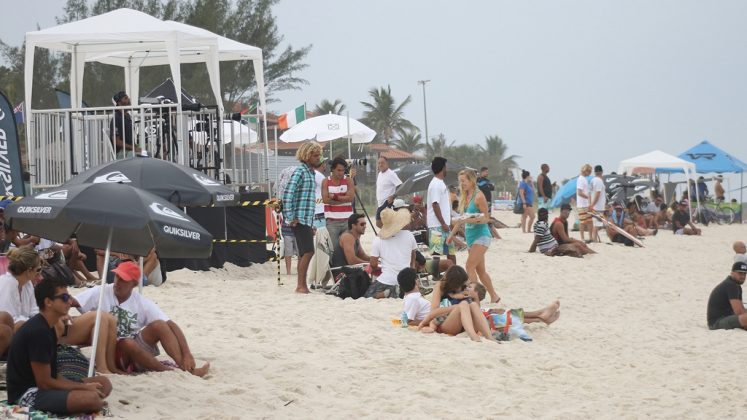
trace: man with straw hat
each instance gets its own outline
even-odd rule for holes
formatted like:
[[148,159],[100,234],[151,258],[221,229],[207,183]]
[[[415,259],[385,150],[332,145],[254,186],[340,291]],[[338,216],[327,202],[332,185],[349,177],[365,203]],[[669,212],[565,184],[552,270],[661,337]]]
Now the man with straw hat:
[[417,246],[416,240],[411,231],[403,229],[411,223],[411,215],[407,206],[396,210],[389,208],[382,210],[381,215],[382,227],[377,238],[373,240],[370,262],[370,267],[373,272],[381,266],[381,273],[366,292],[365,298],[378,298],[396,297],[397,276],[402,269],[416,266],[415,258]]

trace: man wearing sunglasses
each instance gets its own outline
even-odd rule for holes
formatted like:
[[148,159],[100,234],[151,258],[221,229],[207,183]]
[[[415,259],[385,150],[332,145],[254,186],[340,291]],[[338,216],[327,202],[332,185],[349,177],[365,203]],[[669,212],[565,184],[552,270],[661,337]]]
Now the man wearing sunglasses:
[[[118,368],[127,372],[162,371],[171,369],[164,365],[156,358],[160,353],[158,347],[159,341],[166,352],[177,364],[180,368],[197,376],[203,376],[208,373],[209,363],[197,368],[186,339],[178,325],[167,317],[163,311],[152,301],[133,291],[138,285],[141,273],[138,265],[132,261],[125,261],[112,271],[115,275],[113,284],[105,285],[104,296],[101,309],[113,315],[117,320],[117,334],[118,338],[116,362]],[[77,295],[73,304],[82,313],[97,310],[99,304],[100,286],[96,286]]]
[[347,222],[348,229],[341,234],[336,242],[333,255],[330,264],[333,267],[339,267],[343,266],[369,263],[370,258],[365,252],[360,243],[360,238],[365,234],[366,228],[366,220],[364,216],[356,213],[348,217]]
[[54,326],[68,313],[73,300],[67,291],[67,286],[59,279],[43,279],[36,287],[34,293],[40,312],[23,324],[15,334],[9,351],[7,370],[7,394],[9,403],[29,407],[33,410],[45,411],[64,416],[101,411],[105,404],[104,399],[110,394],[112,387],[107,378],[98,376],[84,379],[82,383],[68,380],[57,376],[57,337]]

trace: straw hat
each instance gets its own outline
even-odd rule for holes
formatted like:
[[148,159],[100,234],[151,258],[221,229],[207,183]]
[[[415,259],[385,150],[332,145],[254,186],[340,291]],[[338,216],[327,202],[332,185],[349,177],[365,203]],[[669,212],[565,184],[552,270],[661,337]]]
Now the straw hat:
[[411,219],[411,214],[406,208],[395,210],[387,208],[381,212],[381,218],[383,226],[379,232],[379,236],[382,240],[388,238],[394,235],[410,223]]

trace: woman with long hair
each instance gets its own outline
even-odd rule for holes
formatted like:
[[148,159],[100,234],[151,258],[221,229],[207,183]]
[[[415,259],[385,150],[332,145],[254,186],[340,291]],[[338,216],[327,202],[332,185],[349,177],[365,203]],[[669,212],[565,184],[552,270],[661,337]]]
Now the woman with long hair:
[[484,195],[477,187],[477,180],[475,172],[469,169],[465,169],[460,172],[458,177],[460,186],[460,197],[458,209],[462,216],[468,217],[460,221],[455,221],[455,230],[459,224],[465,223],[465,237],[468,248],[468,257],[465,266],[470,282],[481,282],[486,288],[490,296],[490,303],[498,302],[500,298],[494,289],[491,279],[485,268],[485,254],[491,243],[492,237],[489,226],[490,219],[487,200]]
[[531,233],[533,232],[532,228],[535,217],[534,205],[534,194],[533,181],[528,170],[522,170],[522,180],[519,185],[519,192],[520,198],[523,208],[523,212],[521,218],[521,227],[523,233]]

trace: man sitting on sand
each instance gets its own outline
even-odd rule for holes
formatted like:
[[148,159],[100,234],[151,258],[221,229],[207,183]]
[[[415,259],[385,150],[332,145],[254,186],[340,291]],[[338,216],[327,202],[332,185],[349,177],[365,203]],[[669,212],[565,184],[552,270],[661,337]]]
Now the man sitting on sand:
[[571,212],[571,206],[568,204],[562,204],[560,210],[560,216],[554,219],[551,225],[551,233],[558,243],[560,245],[570,245],[581,255],[593,254],[597,252],[588,247],[588,245],[583,241],[570,237],[568,233],[568,219]]
[[411,212],[406,208],[395,210],[386,207],[381,213],[382,228],[379,232],[379,236],[373,240],[370,262],[370,269],[374,272],[381,265],[381,273],[366,292],[365,297],[378,299],[390,297],[396,298],[397,275],[406,267],[416,267],[415,256],[417,244],[414,236],[411,231],[403,229],[411,223]]
[[[133,289],[137,287],[141,273],[138,265],[130,261],[122,263],[113,271],[115,275],[113,284],[104,285],[102,310],[112,314],[117,320],[117,334],[118,338],[116,363],[118,368],[127,372],[144,371],[164,371],[170,369],[155,358],[160,354],[157,346],[159,341],[166,352],[181,369],[201,377],[208,373],[209,362],[199,368],[195,368],[195,362],[185,337],[178,325],[167,317],[156,304],[138,293],[133,293]],[[77,295],[72,305],[82,313],[97,310],[101,286],[96,286]]]
[[747,314],[742,299],[742,285],[745,280],[745,273],[747,273],[747,263],[741,262],[737,262],[733,264],[731,272],[727,278],[714,288],[709,297],[707,309],[707,320],[709,329],[713,330],[718,329],[734,329],[738,328],[747,329]]
[[538,248],[541,253],[550,256],[559,256],[568,255],[578,257],[583,257],[574,246],[568,245],[564,245],[561,247],[553,236],[547,223],[548,217],[548,210],[545,208],[540,208],[537,214],[537,220],[534,225],[533,229],[535,234],[534,239],[528,252],[533,253]]
[[743,241],[736,241],[733,245],[733,249],[735,253],[734,262],[742,262],[747,263],[747,248]]
[[367,224],[364,215],[355,213],[347,218],[347,230],[342,233],[336,242],[330,264],[331,267],[340,267],[349,265],[364,264],[369,264],[370,257],[365,252],[360,243],[360,239],[365,233]]
[[675,235],[701,235],[701,230],[692,223],[688,207],[688,202],[682,200],[679,204],[678,208],[672,216],[672,222],[673,230]]

